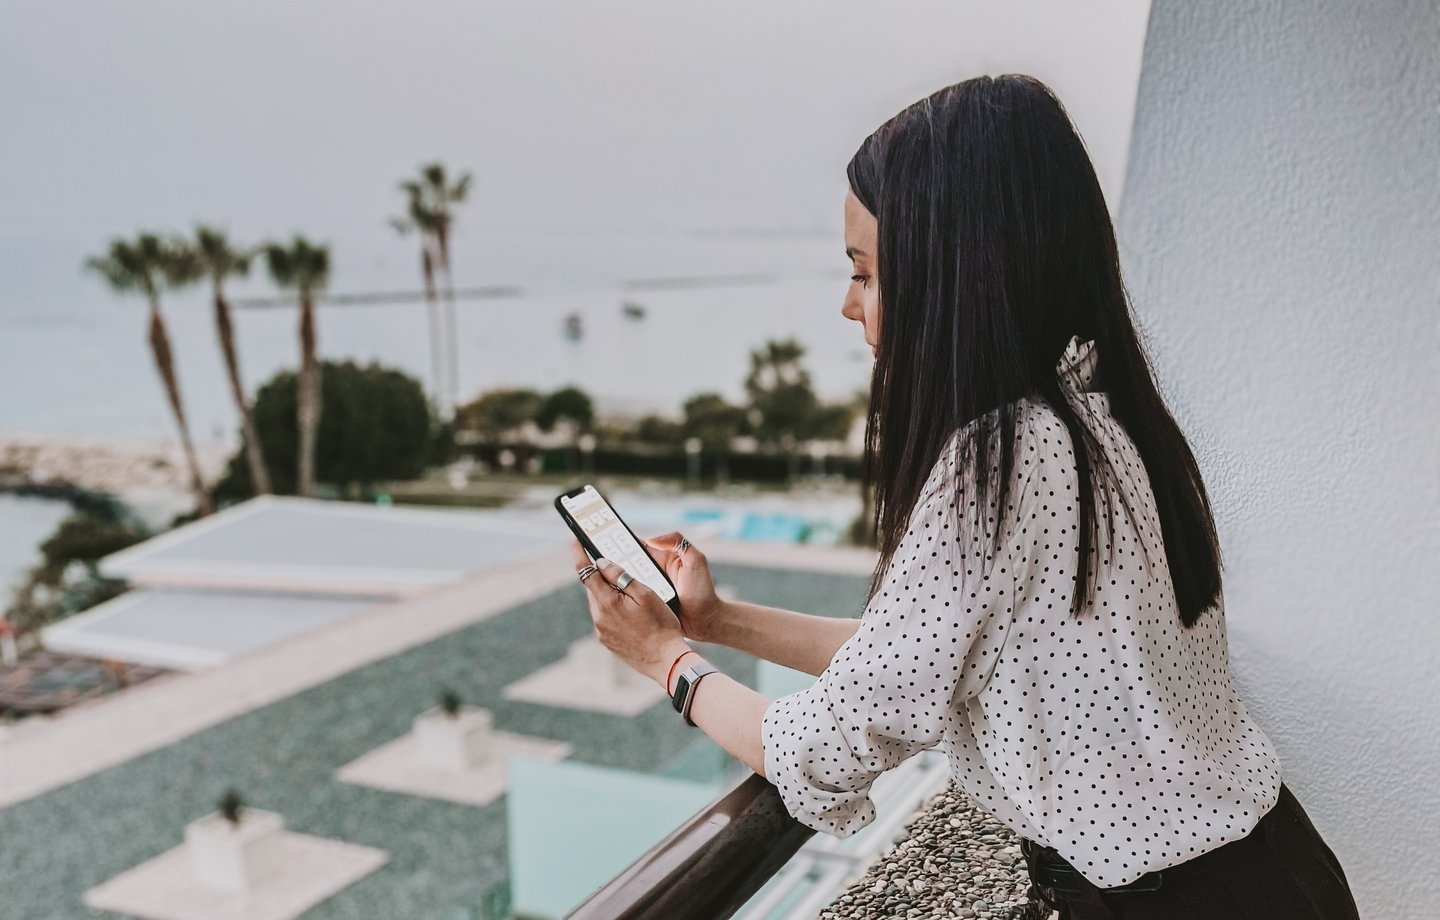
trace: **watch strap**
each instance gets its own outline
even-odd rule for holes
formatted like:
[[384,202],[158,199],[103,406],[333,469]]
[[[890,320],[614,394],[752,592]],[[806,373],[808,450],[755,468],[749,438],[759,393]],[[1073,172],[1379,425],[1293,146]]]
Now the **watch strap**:
[[689,717],[689,711],[693,701],[694,689],[702,677],[719,669],[703,659],[682,671],[677,681],[675,693],[672,699],[672,704],[676,711],[680,713],[687,723],[691,725],[695,724]]

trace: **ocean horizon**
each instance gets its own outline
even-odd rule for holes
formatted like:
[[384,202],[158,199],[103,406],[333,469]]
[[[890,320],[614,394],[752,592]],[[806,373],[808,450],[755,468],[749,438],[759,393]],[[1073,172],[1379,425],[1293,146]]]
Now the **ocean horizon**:
[[[843,399],[867,388],[872,360],[857,325],[839,316],[848,271],[841,235],[802,231],[792,234],[554,229],[496,235],[459,233],[452,258],[457,289],[498,286],[519,288],[518,296],[456,301],[459,398],[463,402],[493,387],[583,388],[604,411],[677,413],[685,398],[706,390],[741,400],[750,350],[773,338],[796,337],[807,349],[804,361],[822,398]],[[8,280],[0,305],[0,433],[173,444],[176,431],[147,343],[144,298],[118,295],[82,267],[86,256],[102,253],[111,235],[66,233],[19,236],[0,234],[0,270]],[[199,285],[162,297],[192,434],[198,442],[238,445],[238,418],[225,379],[207,287]],[[411,373],[431,392],[430,349],[424,301],[319,308],[318,348],[325,359],[379,363]],[[312,234],[332,247],[331,294],[420,291],[418,244],[382,225],[371,230]],[[293,307],[251,307],[233,311],[245,385],[251,398],[261,382],[298,363],[297,314]],[[258,266],[228,290],[232,300],[281,296]],[[579,315],[583,333],[577,342],[566,335],[566,318]],[[645,307],[641,320],[622,312],[623,302]],[[653,279],[700,279],[695,283],[634,284]],[[235,230],[241,243],[258,238]]]

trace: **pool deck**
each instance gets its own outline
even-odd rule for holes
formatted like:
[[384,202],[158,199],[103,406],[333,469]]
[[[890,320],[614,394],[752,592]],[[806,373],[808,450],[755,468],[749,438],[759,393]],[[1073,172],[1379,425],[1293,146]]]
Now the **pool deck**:
[[[697,743],[697,735],[660,705],[632,718],[603,716],[504,699],[503,687],[562,656],[568,643],[590,632],[586,606],[566,552],[557,552],[478,575],[469,581],[374,607],[347,620],[208,670],[167,676],[48,719],[24,721],[0,746],[0,873],[8,879],[6,901],[25,916],[92,917],[81,901],[82,892],[174,846],[185,823],[210,810],[222,789],[233,785],[256,806],[280,811],[294,830],[382,849],[392,855],[384,869],[307,913],[306,917],[455,916],[457,908],[476,907],[506,876],[504,802],[478,808],[353,786],[334,780],[336,769],[406,732],[413,714],[432,704],[438,686],[447,685],[495,713],[497,725],[524,735],[572,743],[577,761],[651,772],[666,770]],[[837,616],[856,616],[873,555],[861,550],[705,542],[720,586],[745,599]],[[743,682],[753,679],[753,660],[732,650],[706,646],[706,654]]]

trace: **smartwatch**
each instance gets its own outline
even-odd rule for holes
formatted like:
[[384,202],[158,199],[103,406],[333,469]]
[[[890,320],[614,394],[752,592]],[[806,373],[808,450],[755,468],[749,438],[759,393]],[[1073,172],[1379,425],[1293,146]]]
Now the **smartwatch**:
[[703,660],[685,669],[678,678],[672,701],[673,708],[680,713],[688,725],[695,725],[689,714],[693,704],[694,690],[703,677],[718,670],[715,666]]

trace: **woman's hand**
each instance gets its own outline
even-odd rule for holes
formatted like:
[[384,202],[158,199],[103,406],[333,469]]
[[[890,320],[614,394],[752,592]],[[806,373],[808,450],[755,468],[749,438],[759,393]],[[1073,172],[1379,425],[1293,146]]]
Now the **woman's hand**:
[[[596,561],[596,571],[583,579],[592,618],[600,642],[637,671],[650,677],[666,690],[667,670],[676,657],[688,648],[679,622],[669,607],[651,589],[638,579],[631,580],[621,592],[614,584],[624,572],[619,565],[603,558]],[[575,567],[578,573],[591,563],[579,541],[572,541]]]
[[672,532],[646,540],[652,554],[676,588],[680,603],[679,619],[685,635],[698,641],[714,641],[724,615],[725,603],[718,598],[706,556],[696,547],[685,540],[679,532]]

